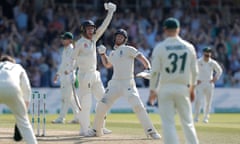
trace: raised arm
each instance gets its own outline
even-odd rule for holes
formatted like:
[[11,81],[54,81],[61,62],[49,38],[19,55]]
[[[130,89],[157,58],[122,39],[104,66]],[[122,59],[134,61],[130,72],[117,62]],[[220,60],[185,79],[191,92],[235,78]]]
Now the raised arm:
[[108,10],[108,13],[106,17],[103,22],[99,28],[97,28],[96,33],[96,40],[98,40],[103,34],[107,28],[110,23],[112,19],[113,14],[116,10],[116,5],[110,2],[108,3],[106,3],[104,4],[105,10]]
[[105,68],[111,68],[112,66],[112,65],[109,61],[107,56],[105,52],[106,52],[106,47],[103,45],[101,45],[97,47],[98,53],[100,54],[102,63],[103,64]]

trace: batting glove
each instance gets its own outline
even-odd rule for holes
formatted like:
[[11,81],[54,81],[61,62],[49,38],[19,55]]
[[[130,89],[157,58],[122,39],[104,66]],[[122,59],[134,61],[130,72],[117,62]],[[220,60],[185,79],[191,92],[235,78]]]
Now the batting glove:
[[98,53],[100,54],[104,54],[106,51],[106,47],[103,45],[101,45],[97,47]]
[[114,3],[108,2],[110,3],[104,4],[105,9],[111,11],[111,12],[115,12],[116,10],[116,5]]

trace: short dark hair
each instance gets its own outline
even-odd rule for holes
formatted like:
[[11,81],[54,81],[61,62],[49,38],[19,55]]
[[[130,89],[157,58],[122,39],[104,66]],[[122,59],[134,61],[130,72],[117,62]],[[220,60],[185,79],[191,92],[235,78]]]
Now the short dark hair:
[[8,55],[2,55],[0,58],[0,62],[8,61],[14,63],[16,63],[15,59],[12,57]]

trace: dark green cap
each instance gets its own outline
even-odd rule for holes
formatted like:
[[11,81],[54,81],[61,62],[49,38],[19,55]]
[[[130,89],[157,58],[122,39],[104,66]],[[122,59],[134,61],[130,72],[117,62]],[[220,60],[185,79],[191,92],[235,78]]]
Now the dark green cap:
[[203,49],[203,52],[212,52],[212,51],[211,47],[207,47]]
[[62,37],[60,38],[65,39],[72,39],[72,41],[74,37],[72,33],[70,32],[66,32],[60,36]]
[[180,23],[179,22],[176,18],[171,17],[169,18],[168,18],[164,21],[163,26],[164,24],[164,28],[169,29],[176,29],[180,27]]

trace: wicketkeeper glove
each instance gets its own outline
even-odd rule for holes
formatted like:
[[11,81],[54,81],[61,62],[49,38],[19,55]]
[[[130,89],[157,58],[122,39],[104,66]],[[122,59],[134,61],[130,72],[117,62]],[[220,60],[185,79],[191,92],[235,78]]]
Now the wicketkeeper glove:
[[105,10],[110,10],[108,11],[115,12],[116,10],[116,5],[114,3],[108,2],[110,3],[104,3],[104,6]]
[[75,79],[74,84],[75,88],[78,88],[79,86],[78,73],[78,68],[76,69],[74,75],[75,73]]
[[76,78],[74,84],[75,88],[78,88],[79,87],[79,83],[78,78]]
[[101,45],[97,47],[98,53],[100,54],[104,54],[106,51],[106,47],[103,45]]

